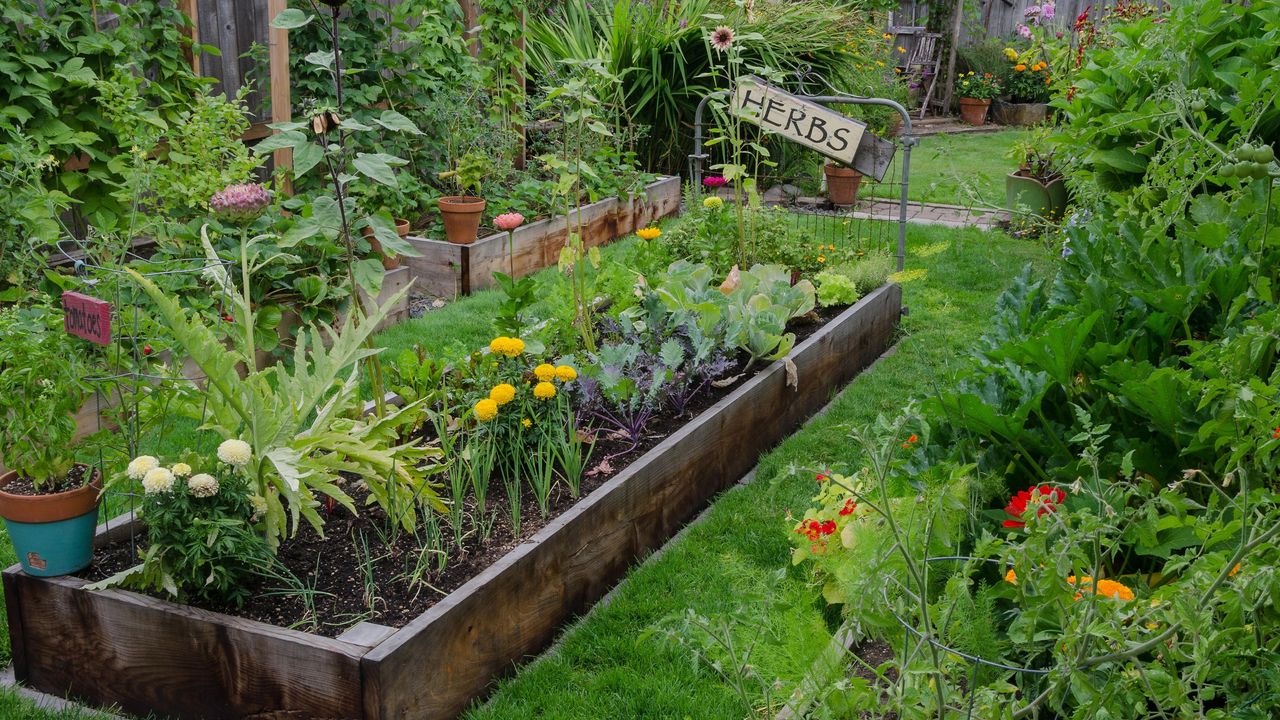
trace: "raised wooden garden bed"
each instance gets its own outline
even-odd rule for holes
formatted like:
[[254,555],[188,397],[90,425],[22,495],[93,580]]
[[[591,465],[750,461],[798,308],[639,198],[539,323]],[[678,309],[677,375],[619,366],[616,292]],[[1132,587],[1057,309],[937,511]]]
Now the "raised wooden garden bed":
[[[511,232],[502,232],[482,238],[469,245],[458,245],[439,240],[410,236],[409,241],[423,255],[405,260],[415,280],[415,291],[446,298],[464,295],[493,285],[492,272],[503,272],[518,278],[556,264],[568,233],[579,225],[575,211],[568,215],[525,224]],[[584,243],[587,247],[600,246],[678,212],[681,199],[681,180],[675,176],[663,178],[647,186],[644,194],[630,200],[606,199],[581,207]]]
[[[747,472],[765,452],[829,401],[833,394],[882,353],[891,341],[901,312],[901,289],[893,284],[874,291],[799,343],[789,357],[794,373],[778,361],[747,380],[489,567],[400,629],[362,623],[334,639],[179,605],[125,590],[87,591],[81,578],[34,578],[13,565],[3,575],[16,679],[39,690],[138,713],[197,718],[295,718],[451,719],[489,688],[492,681],[547,645],[565,621],[584,611],[609,590],[636,560],[660,546],[715,496]],[[99,528],[99,544],[108,544],[130,529],[127,518]]]

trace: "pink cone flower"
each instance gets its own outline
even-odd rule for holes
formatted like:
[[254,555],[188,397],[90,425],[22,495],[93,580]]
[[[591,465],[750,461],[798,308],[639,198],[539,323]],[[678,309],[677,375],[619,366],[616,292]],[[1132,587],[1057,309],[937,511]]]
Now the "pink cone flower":
[[525,219],[523,215],[519,213],[512,212],[498,215],[494,219],[494,225],[499,229],[505,231],[511,231],[523,224]]
[[210,200],[210,208],[220,217],[231,222],[249,222],[261,215],[271,202],[271,196],[268,190],[259,184],[233,184],[214,194]]

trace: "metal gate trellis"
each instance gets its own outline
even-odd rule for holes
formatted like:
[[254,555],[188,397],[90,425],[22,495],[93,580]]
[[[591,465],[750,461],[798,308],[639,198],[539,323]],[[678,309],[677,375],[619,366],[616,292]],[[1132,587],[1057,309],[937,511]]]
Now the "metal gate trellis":
[[[801,72],[796,75],[797,98],[825,105],[857,105],[886,107],[896,112],[902,121],[901,133],[891,141],[902,148],[900,177],[895,177],[896,162],[892,163],[883,180],[877,181],[870,176],[863,176],[859,191],[860,199],[847,209],[836,206],[827,207],[809,197],[805,203],[798,194],[786,192],[788,188],[795,188],[795,182],[811,182],[813,178],[790,177],[757,173],[756,178],[760,185],[781,188],[783,198],[789,198],[787,209],[806,220],[808,228],[820,240],[838,240],[843,250],[856,243],[860,251],[869,246],[896,250],[896,267],[899,272],[905,269],[909,171],[911,150],[919,141],[913,136],[910,113],[902,104],[890,99],[840,94],[815,72]],[[711,157],[704,149],[704,114],[709,101],[728,98],[730,91],[720,90],[704,96],[697,108],[694,120],[693,150],[688,156],[690,179],[695,187],[702,187],[703,165]],[[897,217],[896,249],[888,236],[888,222],[875,218],[876,202],[892,199],[891,191],[896,191]],[[830,90],[832,94],[808,94],[807,86],[815,82]]]

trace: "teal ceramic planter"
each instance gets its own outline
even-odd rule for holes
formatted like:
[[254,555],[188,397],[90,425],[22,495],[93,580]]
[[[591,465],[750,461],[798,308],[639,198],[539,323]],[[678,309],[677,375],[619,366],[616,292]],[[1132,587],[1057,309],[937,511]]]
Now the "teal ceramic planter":
[[88,566],[92,559],[92,543],[98,515],[96,509],[77,517],[59,521],[39,523],[28,523],[5,519],[5,524],[19,561],[24,571],[31,575],[45,577],[71,574]]
[[92,474],[93,480],[80,488],[47,495],[20,495],[7,492],[3,489],[17,477],[13,471],[0,477],[0,512],[21,566],[27,574],[45,577],[70,574],[86,567],[92,560],[93,541],[97,520],[100,486],[96,471],[85,468],[86,475]]

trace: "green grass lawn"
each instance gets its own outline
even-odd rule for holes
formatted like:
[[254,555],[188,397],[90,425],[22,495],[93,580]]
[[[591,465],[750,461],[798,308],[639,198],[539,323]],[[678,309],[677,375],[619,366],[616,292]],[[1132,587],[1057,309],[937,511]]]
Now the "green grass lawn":
[[[879,413],[895,413],[913,395],[925,393],[948,375],[984,330],[998,294],[1027,261],[1046,268],[1050,261],[1037,244],[1009,239],[1004,234],[930,227],[911,227],[909,268],[926,268],[927,276],[904,284],[905,302],[910,308],[896,352],[859,377],[839,395],[829,411],[763,458],[754,481],[722,494],[704,520],[666,547],[662,555],[633,570],[611,599],[569,628],[552,651],[520,669],[515,677],[501,683],[492,699],[468,712],[469,720],[637,718],[738,720],[749,713],[714,672],[692,663],[689,655],[644,634],[665,618],[691,610],[709,617],[725,617],[747,602],[755,622],[764,626],[772,637],[751,660],[765,676],[780,679],[785,697],[830,638],[829,612],[802,569],[791,567],[788,510],[802,513],[815,489],[812,468],[839,468],[855,461],[846,427],[869,422]],[[774,576],[783,568],[786,575],[774,585]]]
[[[934,135],[923,137],[912,151],[908,195],[911,200],[974,207],[992,206],[1005,207],[1004,176],[1018,165],[1005,157],[1015,140],[1027,135],[1025,130],[1004,130],[991,133],[967,133],[952,135]],[[896,198],[898,193],[897,185],[880,184],[869,187],[872,196]],[[886,175],[886,181],[899,179],[900,174],[891,178]]]
[[[636,568],[610,601],[567,630],[555,651],[522,668],[516,677],[502,683],[492,701],[471,711],[472,720],[495,718],[741,718],[745,714],[732,692],[709,672],[694,666],[686,654],[640,636],[664,618],[690,608],[707,615],[721,615],[768,593],[772,601],[760,607],[760,618],[777,636],[760,650],[755,660],[769,676],[781,679],[788,693],[829,637],[828,612],[799,569],[790,569],[769,594],[770,578],[789,565],[788,508],[801,512],[814,488],[811,473],[792,469],[835,466],[851,461],[844,426],[898,410],[910,395],[927,390],[983,331],[997,294],[1026,262],[1049,263],[1039,245],[979,231],[912,226],[908,267],[925,269],[928,274],[905,284],[905,301],[910,308],[896,353],[856,379],[837,399],[830,412],[794,436],[762,460],[756,482],[721,495],[706,519],[668,546],[662,557]],[[419,343],[459,342],[471,348],[487,344],[498,293],[483,292],[384,331],[376,340],[393,351]],[[0,693],[0,718],[67,718],[73,715],[37,711],[11,694]],[[14,562],[8,538],[0,536],[0,562]],[[9,658],[7,630],[0,630],[0,652],[5,663]],[[630,246],[623,242],[606,250],[606,262]]]

